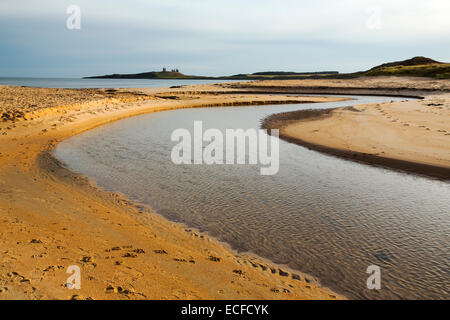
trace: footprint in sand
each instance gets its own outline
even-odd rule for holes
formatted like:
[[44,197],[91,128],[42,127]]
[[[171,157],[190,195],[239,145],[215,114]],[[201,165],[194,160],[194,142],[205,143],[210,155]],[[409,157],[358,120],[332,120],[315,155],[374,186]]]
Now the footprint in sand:
[[126,253],[121,257],[128,258],[136,258],[138,255],[136,253],[132,252],[128,252]]
[[77,295],[72,295],[70,298],[70,300],[93,300],[93,298],[91,297],[84,298],[83,296]]
[[301,281],[301,276],[297,274],[293,274],[291,275],[292,279],[296,280]]
[[289,273],[286,272],[281,269],[278,269],[279,275],[285,277],[289,276]]
[[44,273],[48,272],[52,272],[62,269],[64,269],[64,266],[59,265],[57,266],[52,265],[50,266],[49,266],[43,270]]
[[259,263],[259,267],[261,267],[262,271],[267,271],[268,269],[268,267],[264,265],[260,264]]
[[216,262],[220,262],[221,260],[221,258],[210,255],[208,259],[211,261]]
[[232,271],[234,273],[241,276],[245,274],[244,273],[243,271],[239,269],[236,269]]
[[105,290],[106,293],[109,294],[115,293],[117,294],[121,294],[126,296],[138,294],[145,297],[146,296],[141,293],[136,293],[135,289],[133,287],[125,288],[121,286],[113,287],[115,286],[109,285],[108,285]]
[[7,273],[7,275],[10,279],[11,282],[16,283],[25,283],[29,284],[30,282],[31,281],[18,273],[14,271]]
[[289,294],[290,292],[290,290],[285,288],[271,288],[270,291],[276,293],[281,293],[281,292]]
[[89,264],[93,266],[94,268],[97,267],[97,263],[95,263],[93,259],[91,258],[93,257],[87,256],[83,256],[81,260],[80,258],[80,262],[84,263],[85,264]]

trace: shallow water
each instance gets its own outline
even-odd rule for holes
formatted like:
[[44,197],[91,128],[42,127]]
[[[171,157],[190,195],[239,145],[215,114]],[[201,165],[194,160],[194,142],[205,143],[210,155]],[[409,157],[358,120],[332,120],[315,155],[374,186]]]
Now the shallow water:
[[[259,165],[174,165],[169,155],[175,143],[170,141],[171,132],[177,128],[186,128],[192,131],[194,120],[203,120],[203,128],[259,128],[260,121],[269,114],[301,109],[347,106],[363,103],[390,101],[398,98],[376,97],[353,97],[357,100],[336,103],[217,108],[185,109],[144,115],[109,124],[73,137],[61,143],[55,151],[56,156],[72,169],[95,179],[97,184],[109,190],[120,191],[132,199],[150,206],[169,219],[195,227],[231,244],[236,249],[255,253],[317,277],[321,283],[351,298],[407,298],[411,299],[432,298],[450,298],[450,261],[449,246],[450,224],[450,184],[444,182],[353,162],[326,155],[286,142],[280,141],[280,170],[275,176],[261,176]],[[381,268],[381,290],[366,289],[367,267],[374,264]]]

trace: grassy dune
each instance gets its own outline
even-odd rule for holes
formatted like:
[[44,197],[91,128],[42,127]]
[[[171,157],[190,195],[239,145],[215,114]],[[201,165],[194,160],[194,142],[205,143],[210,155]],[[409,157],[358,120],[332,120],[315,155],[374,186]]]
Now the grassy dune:
[[366,76],[407,76],[428,77],[440,79],[450,79],[450,63],[434,63],[436,64],[431,64],[408,66],[403,66],[401,65],[397,66],[381,67],[376,69],[370,70],[365,73]]

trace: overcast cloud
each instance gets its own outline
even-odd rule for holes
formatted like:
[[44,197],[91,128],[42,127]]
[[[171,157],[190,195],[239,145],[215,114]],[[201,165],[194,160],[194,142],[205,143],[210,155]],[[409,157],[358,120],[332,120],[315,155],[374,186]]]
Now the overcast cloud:
[[[343,72],[363,70],[380,63],[423,55],[439,60],[450,61],[450,1],[446,0],[364,0],[319,0],[311,1],[277,0],[130,0],[126,1],[110,0],[57,1],[1,0],[0,5],[0,76],[71,77],[111,73],[127,73],[157,70],[163,67],[176,67],[187,74],[222,75],[272,70],[303,71],[335,70]],[[66,29],[66,8],[73,3],[81,8],[81,30]]]

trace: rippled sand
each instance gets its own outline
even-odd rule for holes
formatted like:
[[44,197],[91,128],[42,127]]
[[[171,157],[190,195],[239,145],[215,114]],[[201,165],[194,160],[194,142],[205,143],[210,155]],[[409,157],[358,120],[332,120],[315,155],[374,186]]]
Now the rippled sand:
[[[171,132],[178,127],[192,130],[194,120],[203,120],[204,128],[258,128],[261,120],[272,113],[309,108],[322,108],[367,103],[381,103],[404,98],[360,97],[358,101],[348,101],[325,104],[304,104],[293,106],[265,106],[238,108],[218,108],[179,110],[130,118],[71,138],[57,148],[56,155],[77,171],[94,178],[99,185],[111,190],[119,190],[138,202],[149,205],[165,217],[206,231],[242,251],[251,251],[274,261],[316,276],[323,284],[351,298],[434,298],[449,298],[447,266],[449,262],[448,247],[450,200],[450,188],[447,183],[351,162],[328,156],[283,141],[280,146],[280,172],[274,176],[260,176],[258,166],[178,166],[171,163],[170,152],[174,143],[170,141]],[[371,291],[366,289],[367,267],[374,264],[382,268],[382,291]]]
[[315,112],[311,111],[276,114],[266,119],[264,126],[269,127],[281,128],[280,133],[282,137],[294,142],[322,151],[346,157],[350,159],[383,165],[443,179],[450,180],[450,95],[443,95],[429,96],[425,99],[393,103],[380,103],[347,108],[340,108],[325,112]]
[[[168,89],[143,97],[138,89],[133,94],[113,92],[110,98],[107,90],[98,97],[89,90],[60,90],[20,88],[2,89],[0,101],[7,109],[2,109],[4,116],[0,128],[0,299],[334,299],[342,297],[307,281],[302,275],[255,257],[239,255],[208,237],[197,232],[174,224],[131,202],[120,194],[103,192],[84,179],[63,168],[49,153],[57,143],[65,138],[111,121],[135,115],[167,109],[225,103],[230,104],[266,103],[270,99],[292,102],[299,101],[289,97],[248,96],[180,95],[176,101]],[[75,292],[66,288],[67,267],[74,264],[81,268],[81,290]],[[37,103],[37,107],[27,105]]]

